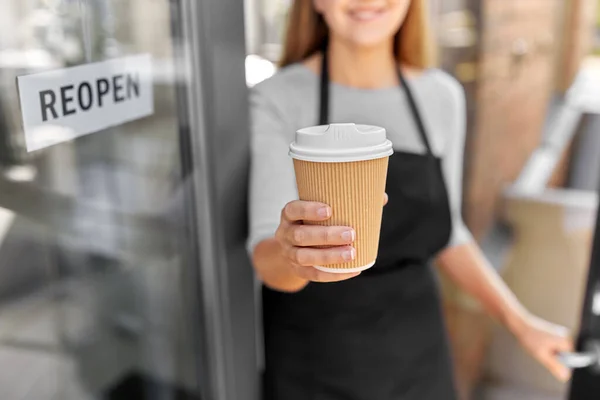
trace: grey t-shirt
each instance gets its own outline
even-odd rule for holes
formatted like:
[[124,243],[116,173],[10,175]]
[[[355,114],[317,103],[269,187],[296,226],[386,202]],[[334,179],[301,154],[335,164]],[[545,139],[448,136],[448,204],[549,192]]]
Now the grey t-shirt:
[[[298,198],[292,159],[288,156],[288,148],[297,129],[318,124],[319,94],[319,77],[302,64],[294,64],[279,71],[276,75],[252,88],[250,96],[251,119],[250,235],[248,241],[248,249],[251,253],[257,243],[273,236],[279,224],[281,211],[285,204]],[[442,168],[448,191],[452,220],[452,232],[449,246],[460,245],[473,239],[463,222],[461,214],[463,153],[465,134],[465,102],[463,89],[453,77],[438,69],[429,69],[418,76],[408,80],[421,114],[434,154],[442,159]],[[329,122],[336,123],[352,122],[384,127],[396,150],[425,154],[425,149],[410,111],[405,92],[400,86],[378,89],[358,89],[331,82]]]

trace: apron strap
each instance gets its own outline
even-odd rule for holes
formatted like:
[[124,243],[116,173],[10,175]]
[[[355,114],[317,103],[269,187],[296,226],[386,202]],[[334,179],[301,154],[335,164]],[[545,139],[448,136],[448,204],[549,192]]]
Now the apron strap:
[[319,125],[327,125],[329,117],[329,79],[328,52],[327,39],[323,45],[322,52],[323,56],[321,66],[320,94],[319,111]]
[[[329,123],[329,83],[329,67],[327,45],[326,41],[323,47],[323,53],[321,67],[320,92],[319,113],[319,125],[325,125]],[[416,123],[419,133],[421,139],[426,148],[427,155],[433,158],[433,154],[424,124],[422,119],[412,91],[402,73],[400,68],[398,68],[398,77],[402,87],[405,89],[412,117]]]
[[401,83],[406,92],[406,94],[414,121],[416,122],[419,133],[422,140],[426,148],[428,156],[433,156],[433,152],[427,135],[423,120],[420,113],[413,93],[400,68],[398,68],[398,76]]

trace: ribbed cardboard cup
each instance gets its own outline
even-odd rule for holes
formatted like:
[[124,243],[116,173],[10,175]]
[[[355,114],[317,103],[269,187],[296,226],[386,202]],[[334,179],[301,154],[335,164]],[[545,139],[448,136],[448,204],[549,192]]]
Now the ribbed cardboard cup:
[[386,138],[385,129],[371,126],[348,124],[332,124],[327,126],[320,126],[302,129],[296,133],[296,140],[290,147],[290,154],[294,159],[297,186],[300,200],[321,202],[329,205],[332,210],[332,218],[322,222],[305,221],[306,224],[330,226],[349,226],[355,229],[356,239],[353,245],[356,250],[356,257],[353,261],[339,264],[317,265],[317,269],[328,272],[341,273],[360,271],[367,269],[374,265],[377,257],[389,156],[392,152],[391,144]]

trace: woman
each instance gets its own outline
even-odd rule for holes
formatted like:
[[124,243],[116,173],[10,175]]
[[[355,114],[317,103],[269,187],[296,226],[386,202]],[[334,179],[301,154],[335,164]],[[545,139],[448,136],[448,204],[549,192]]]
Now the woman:
[[[475,297],[518,338],[524,347],[560,379],[567,380],[570,372],[557,361],[556,353],[571,349],[571,341],[560,328],[540,320],[528,313],[491,269],[463,223],[460,210],[465,118],[465,99],[458,82],[440,70],[430,69],[430,51],[427,39],[425,0],[298,0],[293,4],[281,72],[252,91],[251,236],[249,242],[255,269],[263,284],[264,324],[266,352],[265,388],[268,399],[284,400],[335,399],[374,400],[446,400],[455,398],[450,360],[438,292],[430,259],[460,286]],[[384,210],[379,253],[376,266],[359,274],[328,274],[311,267],[353,259],[356,253],[352,246],[355,234],[351,227],[303,226],[302,221],[323,221],[334,212],[325,204],[297,201],[293,164],[287,150],[297,128],[332,122],[354,122],[385,127],[396,152],[390,159],[386,190],[390,199]]]

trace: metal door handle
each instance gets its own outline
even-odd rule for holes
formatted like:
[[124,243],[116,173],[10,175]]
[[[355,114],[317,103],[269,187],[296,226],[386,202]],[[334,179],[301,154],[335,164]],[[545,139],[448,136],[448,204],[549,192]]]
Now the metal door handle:
[[574,369],[585,368],[593,366],[599,362],[598,358],[595,354],[587,353],[564,352],[559,354],[559,358],[562,364],[563,364],[569,368]]
[[576,369],[592,367],[597,370],[600,370],[600,342],[593,341],[589,343],[585,348],[585,352],[565,352],[559,353],[558,357],[563,364],[569,368]]

